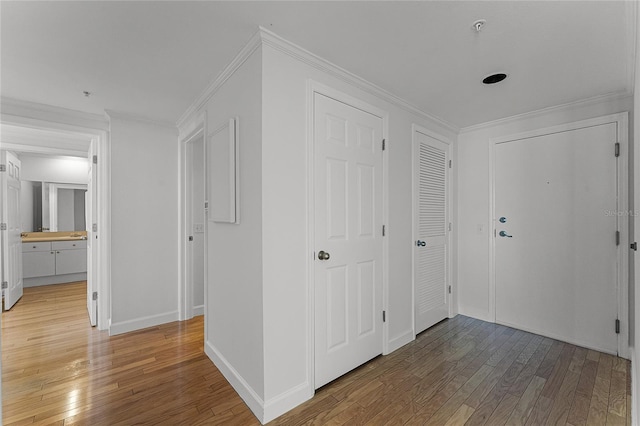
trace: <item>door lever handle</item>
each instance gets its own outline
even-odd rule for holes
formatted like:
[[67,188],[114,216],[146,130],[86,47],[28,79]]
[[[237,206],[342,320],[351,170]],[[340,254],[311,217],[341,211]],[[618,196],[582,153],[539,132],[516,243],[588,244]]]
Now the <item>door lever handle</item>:
[[512,238],[512,235],[508,235],[506,232],[506,231],[503,230],[499,232],[499,234],[501,237],[505,237]]

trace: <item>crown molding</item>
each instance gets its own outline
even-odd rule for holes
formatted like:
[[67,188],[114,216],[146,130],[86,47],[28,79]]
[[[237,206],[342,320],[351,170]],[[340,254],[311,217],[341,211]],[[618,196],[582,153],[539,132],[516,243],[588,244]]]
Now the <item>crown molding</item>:
[[524,120],[531,119],[544,115],[551,114],[555,114],[580,107],[586,107],[606,102],[620,101],[633,96],[632,92],[627,91],[617,92],[600,95],[572,102],[563,104],[540,109],[495,120],[461,128],[459,133],[462,134],[489,128],[501,125],[505,125]]
[[283,38],[260,26],[248,42],[225,69],[210,83],[204,91],[186,111],[177,122],[178,129],[184,126],[199,109],[203,108],[206,103],[219,89],[260,46],[266,45],[288,55],[294,59],[326,73],[359,89],[394,105],[406,111],[434,122],[451,132],[458,133],[460,128],[440,118],[424,111],[409,103],[397,96],[330,62]]
[[0,113],[2,117],[2,121],[14,121],[10,119],[5,120],[5,118],[11,116],[52,122],[71,125],[77,127],[103,131],[108,130],[109,125],[108,120],[105,116],[91,113],[38,103],[12,98],[2,97],[0,100]]
[[176,130],[176,124],[169,121],[163,121],[140,115],[119,111],[107,109],[105,112],[107,116],[111,119],[119,119],[131,121],[163,127],[169,128],[175,130]]
[[204,107],[211,98],[224,84],[251,56],[262,44],[261,33],[263,28],[259,27],[258,31],[256,31],[245,45],[235,57],[213,81],[211,81],[202,93],[187,109],[178,120],[176,125],[179,129],[189,121],[200,109]]
[[455,125],[424,111],[386,90],[318,56],[262,27],[259,27],[259,32],[262,38],[263,43],[288,55],[297,60],[324,72],[328,73],[337,78],[370,94],[388,102],[406,111],[424,118],[436,123],[454,133],[458,133],[460,129]]

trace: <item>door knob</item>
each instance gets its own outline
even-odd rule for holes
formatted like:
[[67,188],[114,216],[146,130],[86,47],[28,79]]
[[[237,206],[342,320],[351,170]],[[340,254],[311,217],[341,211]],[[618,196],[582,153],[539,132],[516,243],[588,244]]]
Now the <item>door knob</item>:
[[318,259],[321,260],[328,260],[330,259],[330,255],[329,253],[324,251],[320,251],[318,254]]
[[506,231],[503,230],[499,232],[499,234],[501,237],[505,237],[512,238],[512,235],[508,235],[506,232]]
[[500,223],[505,223],[507,222],[507,218],[505,217],[500,217],[499,220]]
[[416,242],[416,246],[421,247],[422,247],[426,246],[426,242],[421,240],[417,240]]

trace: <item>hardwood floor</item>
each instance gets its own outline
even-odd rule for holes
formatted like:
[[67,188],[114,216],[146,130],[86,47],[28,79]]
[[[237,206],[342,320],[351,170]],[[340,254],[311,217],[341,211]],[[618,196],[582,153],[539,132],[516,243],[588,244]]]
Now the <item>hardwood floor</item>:
[[[276,425],[320,424],[423,425],[536,425],[540,424],[595,425],[630,425],[630,363],[622,359],[506,327],[459,316],[440,323],[418,336],[416,340],[390,355],[377,358],[317,391],[314,398],[272,422]],[[112,337],[89,327],[85,304],[85,282],[25,289],[24,298],[10,311],[2,314],[2,376],[4,425],[52,424],[59,425],[130,425],[134,424],[189,425],[204,424],[259,425],[257,420],[203,352],[203,317]]]

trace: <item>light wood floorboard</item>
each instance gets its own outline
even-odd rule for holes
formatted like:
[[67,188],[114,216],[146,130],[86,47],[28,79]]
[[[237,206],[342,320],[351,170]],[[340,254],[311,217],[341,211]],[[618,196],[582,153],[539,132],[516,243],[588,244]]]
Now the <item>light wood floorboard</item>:
[[[630,425],[630,363],[623,359],[518,330],[458,315],[436,325],[418,336],[415,341],[387,356],[380,356],[318,390],[315,397],[272,422],[273,425],[574,425]],[[89,326],[86,310],[86,282],[27,288],[22,299],[11,311],[2,314],[2,365],[3,413],[5,425],[234,425],[259,425],[258,421],[217,369],[203,352],[203,316],[112,337]]]

